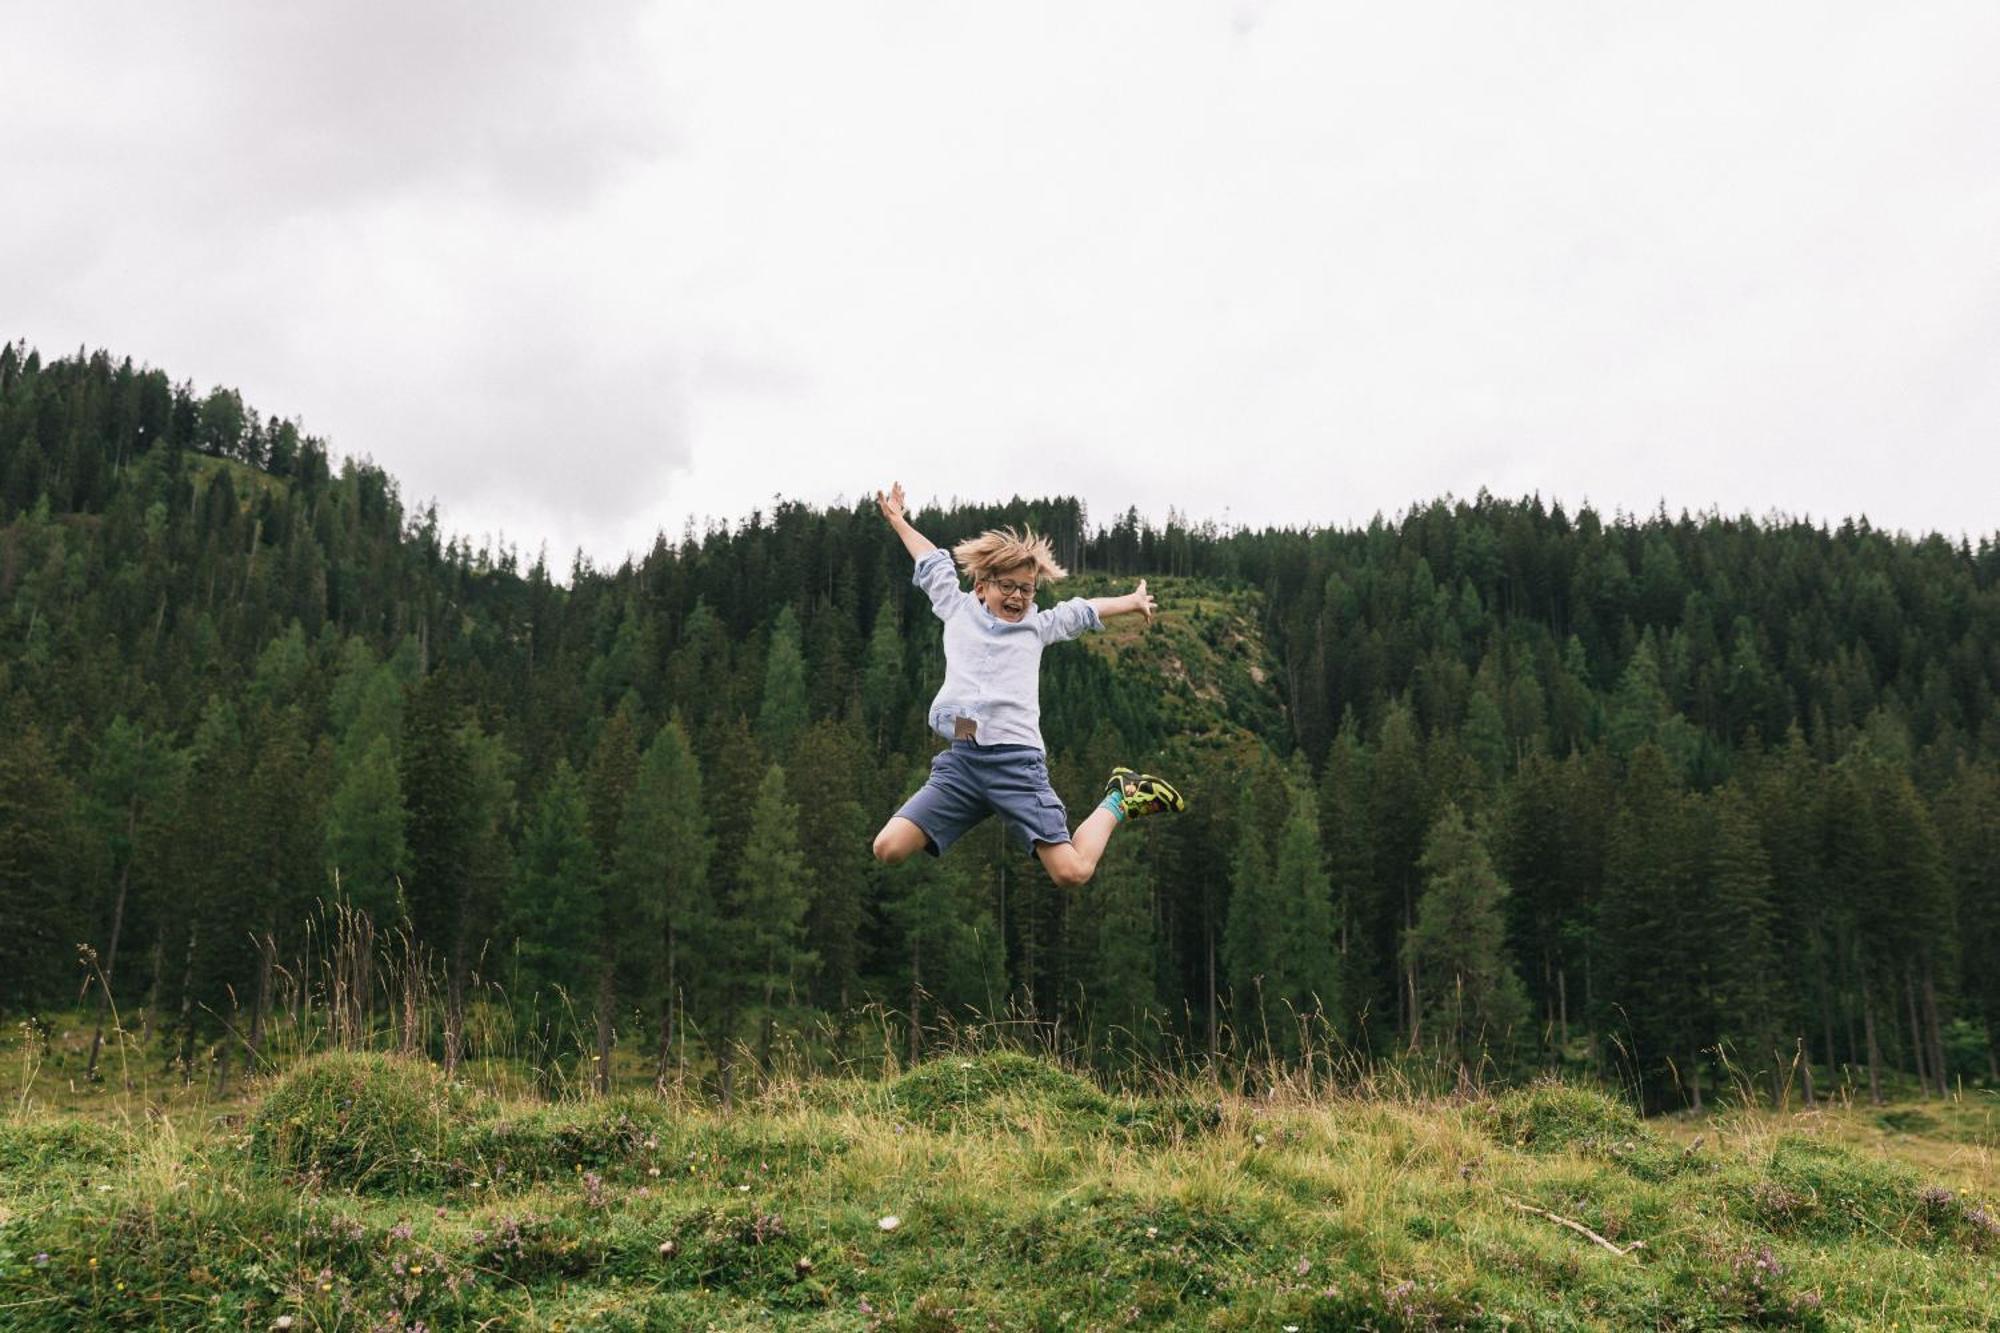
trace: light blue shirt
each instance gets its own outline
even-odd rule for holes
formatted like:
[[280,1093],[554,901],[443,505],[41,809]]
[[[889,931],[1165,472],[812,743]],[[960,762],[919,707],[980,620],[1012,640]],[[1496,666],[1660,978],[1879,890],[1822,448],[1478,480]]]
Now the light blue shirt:
[[940,547],[917,560],[912,581],[927,593],[936,614],[942,621],[946,671],[943,685],[931,704],[927,718],[932,729],[947,739],[955,738],[955,719],[966,716],[976,722],[975,740],[981,745],[1020,744],[1046,751],[1039,729],[1039,663],[1043,647],[1104,628],[1101,618],[1086,598],[1070,598],[1045,611],[1031,606],[1020,622],[1008,622],[995,617],[975,595],[961,588],[952,556]]

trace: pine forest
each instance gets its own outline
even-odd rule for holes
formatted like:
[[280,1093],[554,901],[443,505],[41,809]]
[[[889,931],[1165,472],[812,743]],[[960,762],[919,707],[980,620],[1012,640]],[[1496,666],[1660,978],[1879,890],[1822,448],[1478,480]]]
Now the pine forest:
[[466,542],[371,462],[339,456],[297,422],[100,352],[49,360],[20,342],[0,354],[0,1013],[33,1024],[60,1010],[137,1035],[144,1058],[187,1079],[238,1080],[308,1018],[389,1031],[447,1068],[502,1043],[552,1086],[630,1089],[673,1077],[723,1100],[788,1060],[833,1060],[872,1044],[913,1060],[951,1033],[982,1027],[1112,1077],[1137,1068],[1275,1070],[1337,1054],[1341,1069],[1404,1068],[1447,1088],[1561,1073],[1623,1092],[1645,1111],[1698,1107],[1725,1087],[1774,1101],[2000,1085],[2000,541],[1878,531],[1861,518],[1602,513],[1538,497],[1421,498],[1362,527],[1267,531],[1094,513],[1062,496],[928,504],[911,521],[942,547],[1004,522],[1048,533],[1072,576],[1040,599],[1152,589],[1161,610],[1047,652],[1040,694],[1052,778],[1075,823],[1118,763],[1172,777],[1188,811],[1121,831],[1089,886],[1060,890],[988,820],[946,857],[879,866],[869,844],[938,751],[924,712],[944,673],[939,627],[871,496],[894,478],[856,476],[851,508],[790,502],[657,543],[616,569]]

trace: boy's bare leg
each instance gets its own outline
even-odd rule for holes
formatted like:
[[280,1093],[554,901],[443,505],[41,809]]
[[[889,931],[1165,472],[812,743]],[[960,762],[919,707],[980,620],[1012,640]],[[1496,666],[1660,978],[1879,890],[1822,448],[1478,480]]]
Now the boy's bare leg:
[[912,821],[901,816],[892,816],[875,837],[872,852],[878,861],[887,865],[898,864],[925,848],[928,840],[924,830]]
[[1090,880],[1119,821],[1110,810],[1100,806],[1076,828],[1069,843],[1037,843],[1035,851],[1054,883],[1062,887],[1079,887]]

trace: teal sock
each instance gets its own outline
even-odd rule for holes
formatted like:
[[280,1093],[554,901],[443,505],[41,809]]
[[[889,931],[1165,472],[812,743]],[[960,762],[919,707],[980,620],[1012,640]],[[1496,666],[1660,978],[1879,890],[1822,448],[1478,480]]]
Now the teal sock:
[[1122,789],[1115,788],[1108,792],[1100,803],[1100,808],[1109,809],[1114,815],[1115,820],[1122,824],[1127,817]]

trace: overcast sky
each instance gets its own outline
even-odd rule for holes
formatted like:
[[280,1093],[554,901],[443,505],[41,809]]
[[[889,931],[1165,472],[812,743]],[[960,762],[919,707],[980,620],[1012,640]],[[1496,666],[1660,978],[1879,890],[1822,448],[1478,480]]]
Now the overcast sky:
[[0,333],[56,354],[101,346],[207,388],[221,383],[398,476],[408,499],[437,498],[449,529],[613,561],[694,516],[735,520],[779,494],[824,505],[901,479],[918,499],[1076,493],[1102,521],[1127,508],[1252,524],[1344,524],[1479,487],[1613,507],[1868,515],[1881,526],[1992,534],[2000,514],[2000,4],[1675,4],[997,3],[307,3],[0,3]]

